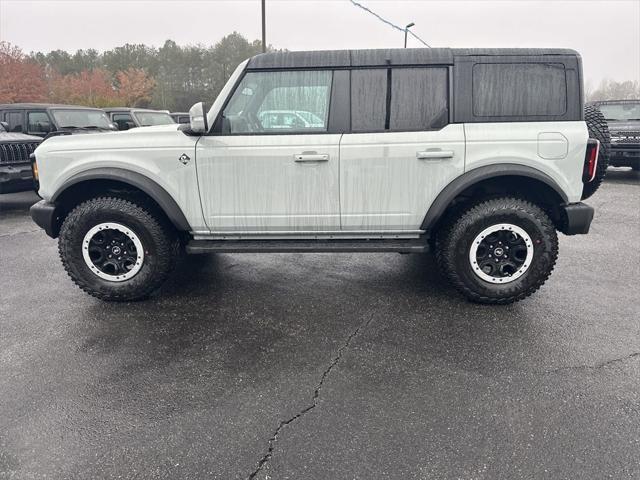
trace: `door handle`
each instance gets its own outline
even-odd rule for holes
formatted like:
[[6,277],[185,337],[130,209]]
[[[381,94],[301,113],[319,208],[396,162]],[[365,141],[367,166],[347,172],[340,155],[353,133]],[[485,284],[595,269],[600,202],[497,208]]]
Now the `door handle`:
[[299,163],[310,162],[325,162],[329,160],[329,154],[305,153],[299,154],[294,154],[294,161]]
[[428,150],[424,151],[420,151],[416,152],[416,158],[421,160],[426,159],[440,159],[453,158],[454,154],[453,150]]

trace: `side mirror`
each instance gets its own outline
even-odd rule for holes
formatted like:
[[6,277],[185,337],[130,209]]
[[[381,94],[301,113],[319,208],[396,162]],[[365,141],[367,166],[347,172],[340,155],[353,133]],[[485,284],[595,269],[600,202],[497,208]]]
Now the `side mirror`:
[[10,128],[8,122],[2,121],[0,121],[0,125],[4,130],[8,132]]
[[207,119],[205,106],[203,102],[199,102],[192,106],[189,111],[190,123],[190,130],[195,133],[208,133],[209,127]]

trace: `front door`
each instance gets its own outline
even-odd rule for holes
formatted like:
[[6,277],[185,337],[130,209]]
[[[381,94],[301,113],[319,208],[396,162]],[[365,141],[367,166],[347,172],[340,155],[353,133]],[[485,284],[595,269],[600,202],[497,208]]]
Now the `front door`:
[[250,71],[245,74],[222,113],[221,132],[201,137],[197,144],[196,157],[199,184],[205,221],[212,232],[218,234],[235,233],[247,236],[294,235],[306,232],[335,231],[340,229],[339,187],[339,133],[329,133],[329,109],[333,72],[314,70],[310,71]]
[[352,70],[351,75],[351,133],[343,135],[340,147],[340,192],[343,230],[377,232],[417,235],[428,208],[441,190],[464,171],[465,159],[465,143],[463,124],[449,124],[448,68],[439,67],[408,67]]

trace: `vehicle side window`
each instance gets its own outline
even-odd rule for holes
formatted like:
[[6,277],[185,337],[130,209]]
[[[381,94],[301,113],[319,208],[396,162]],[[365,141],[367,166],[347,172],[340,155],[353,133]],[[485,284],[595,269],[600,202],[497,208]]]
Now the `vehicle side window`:
[[556,116],[565,115],[567,108],[567,83],[565,69],[563,63],[479,63],[474,65],[472,74],[473,90],[473,115],[479,117],[495,117]]
[[223,132],[232,134],[255,133],[289,133],[326,132],[328,124],[329,102],[331,93],[332,71],[281,71],[279,72],[248,72],[241,81],[223,112]]
[[10,111],[5,113],[4,119],[9,125],[9,132],[23,132],[23,113],[19,111]]
[[387,83],[387,69],[366,69],[364,70],[353,70],[351,73],[351,113],[352,131],[357,132],[385,131]]
[[448,124],[448,73],[446,68],[436,67],[395,68],[353,70],[351,74],[351,110],[352,132],[361,132],[426,130],[440,128]]
[[390,130],[424,130],[444,127],[448,122],[448,102],[447,98],[448,84],[447,68],[395,68],[392,70],[391,95]]
[[33,133],[45,134],[53,131],[53,127],[49,117],[46,112],[28,112],[27,116],[28,132]]
[[113,123],[115,123],[119,130],[127,130],[136,126],[130,114],[118,113],[114,113],[112,116]]

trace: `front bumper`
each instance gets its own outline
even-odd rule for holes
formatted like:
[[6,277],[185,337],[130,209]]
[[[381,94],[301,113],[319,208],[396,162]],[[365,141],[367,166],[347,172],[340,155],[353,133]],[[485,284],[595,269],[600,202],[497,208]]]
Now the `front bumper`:
[[52,238],[57,238],[60,226],[59,210],[57,206],[44,200],[42,200],[30,207],[30,215],[33,221],[40,227],[45,230],[46,234]]
[[0,193],[10,193],[33,190],[34,187],[32,169],[30,164],[12,164],[10,165],[4,165],[0,166]]
[[640,144],[617,143],[612,143],[611,147],[610,162],[611,166],[631,166],[640,165]]
[[577,203],[567,204],[560,207],[561,228],[558,229],[566,235],[587,234],[594,215],[594,208],[581,202]]

